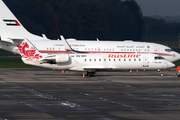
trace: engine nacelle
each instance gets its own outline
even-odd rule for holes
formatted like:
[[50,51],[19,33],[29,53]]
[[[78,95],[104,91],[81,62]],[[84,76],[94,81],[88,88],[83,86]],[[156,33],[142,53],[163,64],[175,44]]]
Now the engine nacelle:
[[67,54],[58,54],[54,55],[45,57],[45,59],[44,60],[51,64],[64,63],[68,62],[69,60],[69,55]]
[[64,63],[69,61],[69,55],[67,54],[57,54],[55,58],[55,62],[58,63]]

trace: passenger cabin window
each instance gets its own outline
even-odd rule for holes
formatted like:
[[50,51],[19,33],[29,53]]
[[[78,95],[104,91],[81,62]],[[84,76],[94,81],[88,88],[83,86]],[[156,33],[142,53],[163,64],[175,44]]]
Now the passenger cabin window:
[[173,50],[171,49],[165,49],[165,51],[170,52]]

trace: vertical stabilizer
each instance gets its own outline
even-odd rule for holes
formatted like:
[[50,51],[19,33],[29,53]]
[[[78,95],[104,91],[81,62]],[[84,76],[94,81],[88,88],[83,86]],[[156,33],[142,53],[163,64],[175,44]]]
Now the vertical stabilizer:
[[0,32],[1,40],[6,41],[11,40],[8,38],[26,38],[30,40],[40,40],[45,38],[35,35],[34,35],[28,32],[22,25],[9,9],[4,3],[2,0],[0,0]]
[[18,50],[24,60],[25,59],[27,61],[40,61],[38,60],[42,58],[42,57],[39,51],[38,50],[28,39],[25,38],[21,40],[19,39],[14,39],[13,41],[16,46],[17,46]]

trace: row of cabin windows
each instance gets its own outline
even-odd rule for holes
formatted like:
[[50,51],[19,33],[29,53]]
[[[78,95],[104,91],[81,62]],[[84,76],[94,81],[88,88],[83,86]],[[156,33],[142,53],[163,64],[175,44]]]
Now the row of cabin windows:
[[[137,52],[144,51],[142,49],[121,49],[121,52]],[[114,51],[114,49],[106,49],[105,47],[104,51]],[[85,50],[88,50],[91,51],[89,50],[93,51],[93,48],[89,49],[91,48],[85,48]],[[103,50],[99,49],[96,49],[95,47],[94,51],[98,51],[96,50],[101,51]],[[149,52],[149,49],[144,49],[145,52]]]
[[[55,48],[47,48],[47,50],[55,50]],[[62,50],[60,48],[57,50]]]
[[[121,49],[121,52],[140,52],[142,50],[140,49]],[[114,49],[104,49],[104,51],[114,51]],[[93,51],[93,48],[89,49],[91,48],[86,49],[88,48],[85,48],[85,51],[89,50],[90,52],[90,50]],[[47,50],[55,50],[55,48],[47,48]],[[145,52],[149,52],[149,49],[144,49]],[[102,50],[98,49],[95,48],[94,51],[98,51],[96,50],[100,51]],[[74,50],[78,50],[78,48],[73,48]],[[60,48],[57,50],[62,50]]]
[[[122,53],[123,51],[126,52],[126,51],[129,52],[139,52],[144,50],[141,49],[121,49]],[[145,52],[149,52],[149,49],[144,49]]]
[[[105,61],[115,61],[113,62],[117,61],[121,61],[122,60],[120,59],[99,59],[99,63],[100,62],[104,60]],[[141,61],[141,59],[123,59],[122,61],[129,61],[127,60],[132,61],[134,60],[135,61]],[[98,59],[94,59],[94,63],[95,62],[98,61]],[[93,59],[89,59],[90,62],[93,61]],[[88,59],[84,59],[85,63],[87,60]]]

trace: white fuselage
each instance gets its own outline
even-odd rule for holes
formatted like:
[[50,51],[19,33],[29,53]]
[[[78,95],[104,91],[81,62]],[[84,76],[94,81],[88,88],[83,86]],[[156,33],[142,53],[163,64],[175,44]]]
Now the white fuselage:
[[[159,44],[155,43],[143,42],[121,41],[68,41],[68,42],[72,48],[72,49],[88,53],[124,53],[128,54],[133,53],[153,54],[155,54],[159,55],[172,62],[176,61],[180,59],[180,54],[174,51],[172,51],[172,49],[166,46]],[[66,51],[64,48],[64,46],[61,40],[33,40],[31,41],[41,53],[56,54],[65,53],[70,54],[71,52]],[[17,54],[19,54],[17,47],[12,44],[6,45],[9,43],[2,43],[1,46],[1,48]]]
[[[88,53],[128,53],[126,54],[135,53],[151,54],[155,54],[159,55],[172,62],[176,61],[180,59],[180,54],[174,51],[172,51],[172,49],[166,46],[160,44],[145,42],[141,42],[123,41],[68,41],[68,42],[72,48],[73,49],[78,51],[82,51]],[[63,45],[62,41],[58,40],[46,40],[40,41],[33,40],[35,41],[31,41],[38,49],[41,53],[69,53],[69,52],[65,50]]]
[[158,55],[150,54],[110,54],[104,53],[94,54],[90,54],[84,53],[86,54],[65,54],[65,55],[69,56],[68,61],[62,62],[56,62],[52,64],[40,61],[35,61],[27,60],[27,58],[23,58],[21,59],[25,62],[24,63],[36,66],[48,68],[52,69],[65,70],[85,71],[98,70],[98,69],[103,70],[101,69],[110,70],[131,70],[136,69],[134,70],[141,69],[164,69],[172,67],[174,67],[174,64],[164,59],[159,59]]

